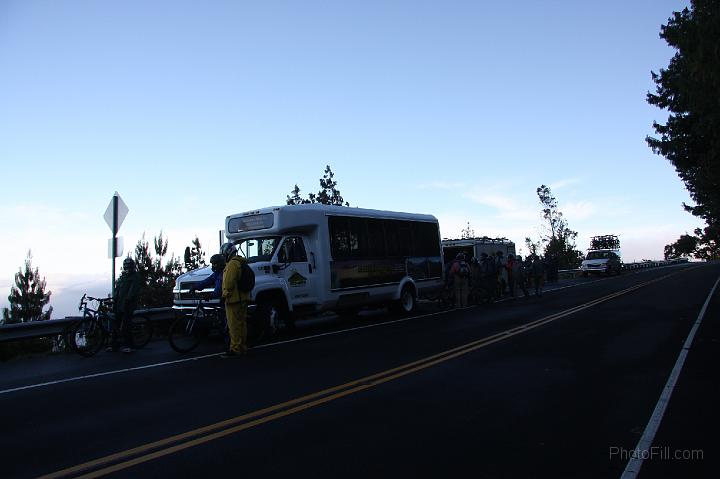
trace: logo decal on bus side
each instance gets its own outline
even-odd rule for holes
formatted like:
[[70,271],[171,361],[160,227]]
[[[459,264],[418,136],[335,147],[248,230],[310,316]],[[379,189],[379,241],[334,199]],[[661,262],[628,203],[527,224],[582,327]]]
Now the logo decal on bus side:
[[292,275],[288,278],[288,282],[289,286],[294,287],[305,285],[307,282],[307,278],[303,277],[301,274],[296,271],[294,271]]

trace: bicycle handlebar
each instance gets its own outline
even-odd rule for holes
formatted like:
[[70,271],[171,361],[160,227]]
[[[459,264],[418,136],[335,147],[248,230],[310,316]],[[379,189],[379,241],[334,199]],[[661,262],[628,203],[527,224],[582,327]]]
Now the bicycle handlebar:
[[112,297],[102,298],[97,298],[89,296],[85,293],[82,297],[79,305],[78,310],[83,310],[83,308],[87,306],[88,301],[97,301],[101,307],[106,303],[114,301]]
[[98,301],[99,303],[103,303],[112,301],[112,299],[111,297],[101,298],[96,298],[88,296],[87,299],[91,301]]

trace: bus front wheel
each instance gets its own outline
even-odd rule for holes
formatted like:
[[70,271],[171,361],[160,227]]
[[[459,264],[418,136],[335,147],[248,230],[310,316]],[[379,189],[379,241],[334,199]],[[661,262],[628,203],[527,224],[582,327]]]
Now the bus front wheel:
[[284,301],[277,297],[264,297],[258,301],[257,313],[260,317],[266,329],[265,336],[268,337],[274,336],[283,326],[289,331],[294,330],[294,319],[290,313]]

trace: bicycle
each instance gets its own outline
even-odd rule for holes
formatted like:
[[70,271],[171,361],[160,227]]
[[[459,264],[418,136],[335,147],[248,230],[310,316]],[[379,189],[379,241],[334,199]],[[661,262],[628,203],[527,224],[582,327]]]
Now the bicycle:
[[[211,304],[207,300],[200,297],[194,310],[190,313],[179,317],[171,323],[168,333],[168,340],[172,349],[180,353],[188,353],[195,349],[201,342],[210,337],[222,336],[225,350],[229,348],[229,337],[224,309],[221,305]],[[259,344],[270,331],[262,315],[254,314],[249,314],[247,321],[247,340],[249,347]]]
[[[114,315],[112,311],[112,298],[95,298],[84,294],[80,301],[79,310],[83,312],[83,318],[77,322],[69,338],[72,349],[82,356],[87,357],[93,356],[105,345],[113,329]],[[135,315],[130,319],[131,345],[134,349],[139,349],[147,345],[153,334],[153,324],[145,315]],[[88,306],[88,301],[95,302],[99,305],[94,309]]]

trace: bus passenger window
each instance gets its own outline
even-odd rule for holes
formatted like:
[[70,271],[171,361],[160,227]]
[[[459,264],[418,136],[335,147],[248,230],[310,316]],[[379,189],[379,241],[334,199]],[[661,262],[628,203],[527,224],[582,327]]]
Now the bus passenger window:
[[385,247],[385,241],[382,220],[374,219],[367,219],[367,256],[370,258],[381,258],[386,256]]
[[338,217],[332,216],[328,218],[329,224],[331,248],[331,253],[334,259],[347,258],[350,254],[348,237],[349,235],[347,217]]

